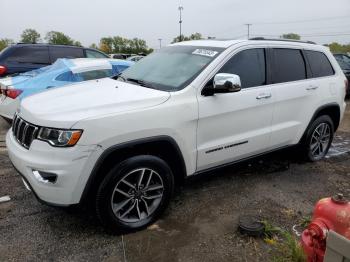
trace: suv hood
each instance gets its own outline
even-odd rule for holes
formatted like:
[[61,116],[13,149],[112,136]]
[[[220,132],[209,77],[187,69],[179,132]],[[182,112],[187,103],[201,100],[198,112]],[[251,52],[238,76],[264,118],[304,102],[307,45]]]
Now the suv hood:
[[104,79],[94,80],[66,86],[61,88],[49,90],[33,96],[24,99],[21,104],[20,111],[20,116],[27,121],[36,125],[43,126],[61,128],[70,128],[77,122],[83,119],[111,114],[115,114],[133,110],[156,106],[168,100],[170,96],[169,92],[156,90],[107,78]]

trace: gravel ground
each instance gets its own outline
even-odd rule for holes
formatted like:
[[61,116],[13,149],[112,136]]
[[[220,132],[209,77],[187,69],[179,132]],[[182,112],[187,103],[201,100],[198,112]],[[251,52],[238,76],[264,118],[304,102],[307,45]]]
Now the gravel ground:
[[19,177],[11,165],[3,141],[8,125],[0,119],[0,197],[10,195],[11,201],[0,204],[0,261],[175,261],[270,261],[274,255],[273,249],[261,239],[255,239],[242,236],[237,232],[238,217],[243,214],[255,214],[292,233],[292,226],[311,214],[314,205],[319,199],[340,192],[350,196],[350,110],[347,110],[345,118],[337,134],[327,159],[317,163],[309,163],[301,162],[295,158],[292,150],[286,150],[247,162],[188,181],[177,193],[162,219],[148,229],[137,233],[121,236],[114,236],[106,234],[94,217],[81,210],[67,210],[49,207],[38,203],[32,194],[25,189]]

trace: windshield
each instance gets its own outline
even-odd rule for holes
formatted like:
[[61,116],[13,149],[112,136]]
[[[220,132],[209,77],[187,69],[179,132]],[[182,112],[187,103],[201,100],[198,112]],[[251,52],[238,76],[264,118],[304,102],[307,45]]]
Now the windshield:
[[191,82],[192,82],[199,73],[203,71],[205,67],[219,55],[224,49],[220,48],[208,47],[180,46],[171,46],[159,50],[144,58],[134,65],[127,69],[119,76],[118,80],[121,80],[136,83],[147,87],[165,91],[177,91],[182,89]]

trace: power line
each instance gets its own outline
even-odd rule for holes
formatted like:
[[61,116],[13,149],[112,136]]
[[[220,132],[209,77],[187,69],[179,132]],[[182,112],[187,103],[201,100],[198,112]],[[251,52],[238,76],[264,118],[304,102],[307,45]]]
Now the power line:
[[[332,33],[318,34],[297,34],[301,37],[316,37],[333,36],[345,36],[350,35],[350,32],[340,32],[336,33]],[[262,34],[254,34],[254,37],[262,36],[273,37],[280,37],[281,35]]]
[[256,22],[253,24],[260,25],[264,25],[281,24],[286,24],[303,23],[308,22],[323,21],[334,20],[347,18],[348,20],[350,17],[349,15],[345,16],[329,17],[315,19],[311,19],[299,20],[291,21],[273,22]]

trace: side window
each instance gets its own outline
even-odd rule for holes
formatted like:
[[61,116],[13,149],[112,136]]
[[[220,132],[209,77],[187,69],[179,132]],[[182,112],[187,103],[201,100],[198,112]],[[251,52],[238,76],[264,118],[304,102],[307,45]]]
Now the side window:
[[220,69],[219,73],[229,73],[238,75],[241,79],[242,88],[246,88],[265,85],[266,83],[266,73],[265,50],[263,49],[251,49],[242,51],[235,55]]
[[334,71],[331,64],[328,59],[326,55],[321,52],[315,51],[305,51],[308,61],[310,65],[313,77],[322,77],[327,76],[334,75]]
[[101,53],[93,50],[86,49],[85,52],[86,50],[86,57],[89,58],[108,58],[108,57]]
[[48,64],[50,63],[49,58],[48,48],[47,47],[39,46],[23,46],[21,47],[17,47],[7,59],[7,61],[11,62],[26,63],[44,64]]
[[68,72],[65,72],[56,77],[56,79],[54,80],[58,81],[71,82],[75,82],[76,80],[76,79],[72,72],[70,71],[66,71]]
[[274,62],[273,79],[273,83],[281,83],[285,82],[301,80],[306,79],[306,67],[304,59],[302,55],[301,50],[293,49],[274,49]]
[[98,79],[112,76],[112,69],[105,69],[103,70],[96,70],[84,72],[78,73],[77,72],[76,76],[80,81],[84,81]]
[[54,46],[50,46],[50,54],[52,63],[53,63],[59,58],[82,58],[84,57],[84,53],[82,48],[63,47]]

